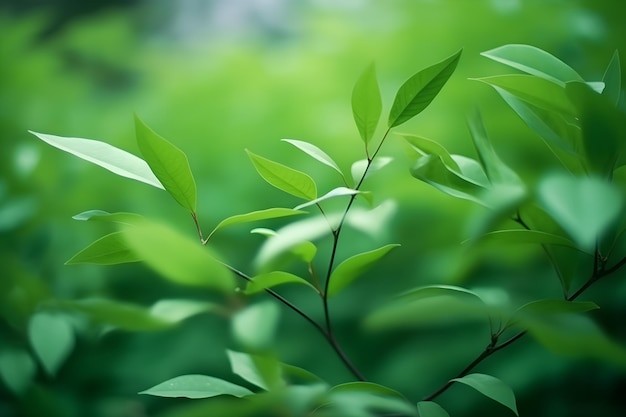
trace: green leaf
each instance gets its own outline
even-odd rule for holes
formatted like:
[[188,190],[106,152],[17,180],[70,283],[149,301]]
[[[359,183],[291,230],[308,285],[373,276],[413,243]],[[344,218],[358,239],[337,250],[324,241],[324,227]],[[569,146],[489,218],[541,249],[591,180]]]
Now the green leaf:
[[109,265],[134,262],[142,260],[135,252],[130,249],[126,240],[123,232],[116,232],[105,236],[97,240],[76,254],[66,262],[66,265],[81,264],[90,264]]
[[401,245],[397,244],[389,244],[377,249],[355,255],[345,260],[334,269],[330,277],[330,282],[328,286],[328,296],[330,297],[335,295],[352,283],[355,279],[362,275],[391,250]]
[[597,240],[603,235],[620,214],[623,207],[623,194],[611,184],[598,178],[590,177],[578,178],[561,174],[554,174],[544,178],[538,185],[538,199],[541,206],[571,237],[581,250],[589,252],[593,251]]
[[362,194],[363,192],[345,187],[337,187],[324,195],[308,202],[297,206],[293,210],[300,210],[306,207],[317,204],[321,202],[332,198],[351,195]]
[[74,155],[82,159],[100,166],[120,176],[136,180],[161,189],[165,189],[144,160],[134,155],[106,143],[89,139],[63,137],[28,131],[43,141],[57,148]]
[[500,230],[487,233],[472,241],[484,241],[497,244],[501,246],[515,244],[522,244],[558,245],[573,248],[577,248],[576,244],[570,240],[562,236],[557,235],[536,230],[516,229],[510,230]]
[[288,379],[290,385],[294,384],[294,381],[306,383],[314,383],[318,384],[327,385],[320,377],[305,369],[295,366],[283,363],[280,363],[283,376]]
[[252,281],[249,281],[246,288],[245,293],[249,295],[258,293],[266,289],[285,284],[299,284],[307,286],[313,289],[314,291],[319,292],[311,283],[304,279],[293,274],[281,271],[273,271],[253,277]]
[[505,325],[504,329],[514,325],[518,325],[525,329],[532,328],[538,320],[541,326],[546,317],[558,315],[581,313],[597,309],[599,309],[598,305],[592,302],[579,302],[556,299],[544,299],[531,302],[524,305],[517,309]]
[[36,371],[36,365],[31,356],[25,351],[21,349],[2,349],[0,352],[0,378],[9,389],[18,396],[26,391],[34,379]]
[[365,174],[368,178],[372,174],[380,170],[386,166],[392,161],[392,157],[380,156],[375,159],[371,161],[371,162],[366,174],[365,171],[369,163],[367,159],[358,160],[352,164],[351,169],[351,173],[354,183],[358,184],[363,178]]
[[431,103],[455,70],[463,50],[460,50],[444,60],[421,71],[409,78],[400,88],[397,93],[390,111],[388,124],[389,128],[397,126],[409,120],[421,112]]
[[232,327],[235,339],[248,349],[257,350],[267,349],[272,346],[279,321],[279,312],[277,304],[271,301],[266,301],[248,306],[235,314],[232,320]]
[[545,51],[530,45],[516,44],[509,44],[481,53],[481,55],[511,67],[535,76],[557,83],[564,84],[569,81],[584,81],[578,73],[562,61]]
[[232,372],[239,376],[248,382],[266,391],[283,384],[281,377],[281,364],[275,358],[268,356],[252,355],[245,353],[227,350],[227,354],[231,366]]
[[515,396],[511,388],[499,379],[489,375],[474,373],[465,376],[461,378],[457,378],[450,380],[470,386],[485,396],[498,402],[510,409],[517,415],[519,415],[517,410]]
[[197,197],[196,184],[191,171],[187,157],[181,150],[160,136],[152,130],[137,116],[135,116],[136,137],[139,148],[150,168],[169,194],[184,208],[192,212],[196,212]]
[[402,134],[401,136],[408,142],[410,146],[422,156],[431,155],[437,156],[441,159],[445,166],[453,172],[460,172],[460,168],[446,149],[438,143],[430,139],[408,134]]
[[330,401],[329,404],[335,411],[332,415],[363,417],[377,416],[390,414],[395,415],[397,414],[411,416],[417,416],[417,410],[406,398],[396,391],[383,385],[367,382],[352,382],[338,385],[332,388],[328,391]]
[[366,146],[372,138],[376,130],[381,115],[382,107],[381,97],[376,74],[375,66],[373,63],[366,68],[357,81],[353,89],[352,96],[352,106],[353,116],[360,135]]
[[621,93],[621,68],[619,54],[617,50],[616,50],[613,55],[611,60],[603,76],[603,81],[605,84],[605,88],[602,93],[604,95],[614,104],[618,106]]
[[74,333],[72,328],[68,321],[61,316],[43,313],[38,313],[31,317],[28,327],[28,335],[30,343],[36,355],[49,375],[55,375],[74,347]]
[[220,222],[209,235],[206,240],[208,241],[215,232],[228,226],[239,224],[248,223],[257,221],[302,214],[306,213],[297,209],[281,208],[270,208],[266,209],[232,216],[225,219]]
[[332,168],[336,171],[343,177],[344,177],[343,173],[335,161],[327,154],[318,147],[308,142],[292,139],[282,139],[282,141],[289,143],[315,159],[320,162]]
[[128,246],[139,258],[158,273],[168,280],[177,284],[213,288],[228,293],[234,289],[234,279],[230,271],[212,254],[210,250],[199,243],[183,236],[174,230],[164,225],[145,221],[141,224],[123,231],[123,235]]
[[128,225],[133,225],[143,220],[144,219],[141,215],[133,213],[120,212],[116,213],[110,213],[105,211],[99,210],[90,210],[78,214],[72,217],[73,219],[83,221],[101,221],[118,223]]
[[193,399],[207,398],[222,395],[228,395],[238,397],[243,397],[254,393],[245,388],[221,379],[202,375],[184,375],[170,379],[147,390],[139,392],[139,394],[144,394],[163,397],[183,397]]
[[317,188],[315,183],[311,177],[304,173],[265,158],[246,150],[255,168],[261,177],[271,185],[289,194],[308,200],[314,200],[317,196]]
[[420,417],[449,417],[449,415],[440,405],[435,402],[431,401],[419,401],[417,405],[418,412]]
[[150,309],[150,315],[155,318],[165,321],[172,324],[178,323],[188,318],[198,314],[215,311],[219,309],[219,306],[213,303],[201,301],[184,299],[164,299],[156,302]]
[[370,382],[356,381],[352,382],[345,383],[335,386],[330,389],[331,392],[352,391],[357,391],[364,392],[372,394],[380,395],[384,395],[396,397],[403,399],[407,399],[397,391],[386,386]]

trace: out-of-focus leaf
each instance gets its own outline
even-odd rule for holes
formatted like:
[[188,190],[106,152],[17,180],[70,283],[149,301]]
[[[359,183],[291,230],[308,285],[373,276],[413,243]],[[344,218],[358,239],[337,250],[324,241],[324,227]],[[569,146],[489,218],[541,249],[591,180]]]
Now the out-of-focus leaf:
[[619,54],[617,50],[616,50],[613,55],[611,60],[603,76],[603,81],[605,84],[605,88],[602,94],[608,98],[608,100],[617,105],[619,101],[621,93],[621,68]]
[[336,171],[343,177],[344,177],[343,173],[337,164],[328,154],[323,151],[318,147],[308,142],[299,140],[291,139],[282,139],[282,141],[289,143],[315,159],[320,162],[332,168]]
[[548,317],[557,315],[581,313],[593,310],[598,309],[598,305],[592,302],[583,302],[569,301],[558,299],[544,299],[531,302],[524,305],[517,309],[505,325],[504,329],[517,324],[523,328],[531,328],[537,321],[541,327],[541,322]]
[[271,347],[273,343],[280,316],[278,306],[272,299],[262,302],[250,305],[235,314],[232,320],[232,327],[235,339],[248,349],[258,350],[267,349]]
[[332,297],[348,286],[357,278],[361,276],[392,249],[401,245],[398,244],[389,244],[377,249],[355,255],[345,260],[334,269],[330,277],[330,282],[328,286],[328,296]]
[[492,242],[501,245],[507,245],[524,243],[525,244],[557,245],[574,248],[577,248],[576,244],[570,240],[562,236],[552,234],[536,230],[518,229],[512,229],[510,230],[500,230],[487,233],[476,239],[467,242],[474,242],[479,241]]
[[301,204],[294,208],[294,210],[300,210],[306,207],[317,204],[321,202],[332,198],[351,195],[362,194],[363,192],[345,187],[337,187],[324,195],[320,197],[310,201],[306,203]]
[[317,196],[317,186],[311,177],[302,172],[260,156],[246,150],[255,168],[261,177],[271,185],[289,194],[308,200],[314,200]]
[[611,184],[598,178],[590,177],[577,178],[560,174],[545,177],[538,185],[538,196],[539,202],[544,209],[572,238],[581,250],[590,252],[594,249],[596,241],[618,217],[623,207],[623,197],[621,192]]
[[352,92],[352,109],[355,122],[362,139],[367,145],[375,133],[381,115],[382,107],[382,102],[374,64],[373,63],[366,68],[357,81]]
[[458,52],[440,62],[420,71],[407,80],[399,89],[397,93],[390,111],[388,123],[389,128],[397,126],[409,120],[424,110],[433,100],[441,90],[456,68],[462,52],[460,49]]
[[184,320],[192,316],[202,313],[210,312],[218,310],[219,306],[213,303],[201,301],[184,299],[164,299],[156,302],[150,309],[150,315],[155,318],[174,324]]
[[582,77],[574,70],[569,66],[556,57],[545,51],[533,46],[520,44],[509,44],[482,53],[480,54],[493,60],[535,76],[543,78],[563,85],[569,81],[584,81]]
[[109,265],[134,262],[142,260],[135,252],[130,249],[124,236],[123,232],[115,232],[105,236],[95,241],[85,248],[76,254],[66,262],[67,265],[78,264],[90,264]]
[[283,377],[287,379],[290,384],[293,384],[293,380],[297,380],[298,382],[322,384],[327,385],[320,377],[305,369],[291,365],[283,363],[281,363],[281,368]]
[[28,131],[43,141],[57,148],[74,155],[82,159],[100,166],[120,176],[140,181],[158,188],[164,189],[164,187],[154,174],[147,163],[142,159],[134,155],[106,143],[89,139],[63,137]]
[[55,375],[74,347],[74,333],[72,328],[66,319],[59,315],[55,315],[43,312],[40,312],[31,317],[28,328],[28,335],[30,343],[36,355],[49,375]]
[[78,214],[72,217],[72,218],[76,220],[87,221],[99,221],[112,222],[129,225],[133,225],[136,224],[144,219],[141,215],[134,213],[124,213],[126,212],[110,213],[105,211],[99,210],[90,210]]
[[192,212],[196,212],[197,196],[196,184],[191,171],[187,157],[181,150],[148,127],[138,116],[135,116],[136,139],[140,150],[150,168],[169,194],[184,208]]
[[397,397],[403,399],[407,399],[401,394],[395,390],[380,384],[369,382],[357,381],[355,382],[351,382],[345,383],[335,386],[330,389],[330,392],[344,392],[353,391],[364,392],[372,394],[381,395],[385,395]]
[[311,283],[304,279],[291,273],[280,271],[273,271],[255,276],[252,280],[248,282],[245,292],[247,294],[254,294],[262,291],[266,289],[285,284],[298,284],[308,286],[318,293],[318,291]]
[[227,381],[213,377],[201,375],[184,375],[170,379],[147,390],[139,392],[139,394],[144,394],[163,397],[183,397],[193,399],[207,398],[222,395],[228,395],[238,397],[242,397],[253,394],[250,390]]
[[3,349],[0,352],[0,378],[11,391],[17,395],[20,395],[25,392],[32,382],[35,376],[36,369],[36,365],[31,356],[25,351],[21,349]]
[[245,353],[227,350],[227,354],[231,366],[232,372],[239,376],[248,382],[262,389],[267,391],[279,386],[283,385],[281,374],[281,364],[274,358],[270,356],[252,355]]
[[[351,167],[351,173],[354,183],[358,184],[364,179],[364,175],[367,177],[382,169],[392,161],[392,157],[380,156],[371,161],[369,168],[368,168],[368,163],[369,163],[367,159],[359,160],[353,163]],[[367,169],[367,174],[365,171]]]
[[276,218],[291,216],[305,213],[296,208],[297,209],[281,208],[268,208],[270,209],[261,210],[229,217],[221,221],[214,229],[206,240],[208,241],[215,232],[228,226]]
[[461,378],[452,379],[451,381],[462,383],[473,388],[485,396],[498,402],[510,409],[517,415],[519,415],[517,409],[515,397],[514,393],[510,387],[497,378],[490,375],[474,373],[465,376]]
[[449,417],[449,415],[438,403],[431,401],[421,401],[417,403],[418,413],[420,417]]
[[234,289],[234,279],[230,271],[213,255],[209,249],[192,240],[181,235],[173,229],[161,224],[146,221],[135,227],[129,228],[122,232],[127,245],[141,260],[165,278],[177,284],[212,288],[229,293]]
[[396,391],[387,387],[378,384],[366,382],[353,382],[336,386],[330,389],[328,393],[329,402],[325,405],[329,407],[334,411],[334,415],[361,417],[371,417],[379,415],[398,414],[409,416],[417,416],[417,410],[415,406],[408,402],[408,400]]

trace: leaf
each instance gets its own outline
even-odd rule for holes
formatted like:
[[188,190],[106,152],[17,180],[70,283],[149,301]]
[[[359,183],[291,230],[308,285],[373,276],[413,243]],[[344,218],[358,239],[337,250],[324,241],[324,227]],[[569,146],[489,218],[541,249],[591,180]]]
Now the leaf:
[[302,214],[306,213],[297,209],[281,208],[270,208],[261,210],[248,213],[231,216],[221,221],[213,230],[206,239],[208,241],[215,232],[228,226],[239,224],[248,223],[257,221]]
[[311,283],[304,279],[293,274],[281,271],[273,271],[253,277],[251,281],[248,282],[245,293],[249,295],[258,293],[266,289],[275,287],[275,286],[287,284],[299,284],[307,286],[313,289],[314,291],[319,292]]
[[355,255],[345,260],[334,269],[330,277],[330,282],[328,286],[328,296],[330,297],[335,295],[352,283],[355,279],[362,275],[391,250],[401,245],[397,244],[389,244],[377,249]]
[[502,246],[507,245],[524,243],[525,244],[556,245],[573,248],[577,247],[575,243],[565,237],[536,230],[516,229],[510,230],[500,230],[488,233],[481,236],[473,241],[486,241],[491,243],[495,243]]
[[620,191],[612,185],[600,179],[592,177],[577,178],[560,174],[546,176],[538,185],[538,197],[539,203],[543,208],[571,237],[580,249],[590,253],[594,249],[596,242],[619,216],[623,206],[623,197]]
[[364,193],[358,190],[352,189],[345,187],[337,187],[324,195],[308,202],[297,206],[293,210],[300,210],[306,207],[317,204],[321,202],[332,198],[351,195],[362,194]]
[[421,112],[428,106],[440,91],[455,70],[463,50],[460,50],[444,60],[421,71],[409,78],[400,88],[397,93],[390,111],[388,124],[389,128],[397,126],[407,121]]
[[341,384],[332,388],[328,391],[330,401],[329,404],[336,412],[331,415],[352,416],[358,417],[362,416],[395,415],[417,416],[417,410],[406,398],[396,391],[385,386],[373,383],[361,381]]
[[191,171],[187,157],[181,150],[160,136],[148,127],[139,117],[135,115],[135,123],[137,143],[141,152],[152,171],[170,195],[184,208],[194,213],[196,212],[197,197],[196,184]]
[[546,317],[565,314],[570,314],[581,313],[597,309],[600,309],[598,305],[592,302],[581,302],[562,300],[548,299],[544,299],[527,303],[516,310],[512,316],[505,325],[504,329],[514,325],[518,325],[526,329],[533,326],[536,321],[543,322]]
[[367,159],[359,160],[353,163],[351,167],[351,174],[355,184],[359,184],[363,179],[364,175],[367,177],[383,168],[391,162],[393,158],[384,156],[380,156],[372,160],[366,174],[365,171],[369,163]]
[[13,393],[20,395],[24,393],[29,387],[33,381],[36,371],[36,365],[31,356],[25,350],[19,349],[4,349],[0,351],[0,378]]
[[481,55],[532,75],[557,83],[564,84],[569,81],[584,81],[578,73],[562,61],[549,53],[533,46],[520,44],[509,44],[481,53]]
[[317,196],[317,188],[315,183],[311,177],[304,173],[265,158],[246,150],[255,168],[262,178],[271,185],[289,194],[308,200],[314,200]]
[[605,84],[605,88],[602,93],[604,95],[613,103],[618,106],[621,94],[621,68],[619,54],[617,50],[616,50],[613,55],[611,60],[603,76],[603,81]]
[[272,357],[268,356],[252,355],[245,353],[227,350],[227,354],[231,366],[232,372],[239,376],[248,382],[258,387],[267,391],[276,386],[282,385],[281,374],[281,364]]
[[366,68],[357,81],[352,92],[352,109],[355,122],[360,135],[366,146],[372,138],[376,130],[381,115],[382,107],[381,97],[376,74],[375,66],[373,63]]
[[282,141],[286,142],[291,144],[313,158],[322,163],[332,168],[336,171],[343,177],[343,173],[335,161],[326,153],[316,146],[310,143],[304,141],[292,139],[282,139]]
[[29,131],[29,132],[45,142],[57,148],[74,155],[82,159],[100,166],[120,176],[136,180],[161,189],[165,189],[144,160],[134,155],[106,143],[89,139],[63,137]]
[[73,219],[83,221],[98,221],[113,222],[128,225],[133,225],[143,220],[144,219],[141,215],[133,213],[120,212],[116,213],[109,213],[105,211],[99,210],[90,210],[78,214],[72,217]]
[[449,415],[440,405],[435,402],[431,401],[418,401],[417,406],[418,412],[420,417],[449,417]]
[[279,320],[279,312],[277,304],[271,301],[266,301],[248,306],[235,314],[232,320],[232,328],[236,340],[248,349],[256,350],[269,349],[273,343]]
[[134,262],[142,260],[128,245],[123,232],[116,232],[105,236],[95,241],[85,248],[76,254],[66,262],[66,265],[83,264],[88,264],[109,265]]
[[74,347],[74,333],[72,328],[68,322],[62,316],[40,312],[31,317],[28,327],[28,335],[30,343],[36,355],[49,375],[54,376]]
[[396,397],[406,400],[404,396],[397,391],[386,386],[370,382],[357,381],[345,383],[335,386],[330,389],[330,392],[353,391],[357,391],[364,392],[377,395],[384,395]]
[[134,252],[140,259],[166,279],[177,284],[210,288],[229,293],[234,289],[234,279],[230,271],[213,255],[209,249],[192,240],[188,239],[172,229],[164,225],[147,221],[135,227],[126,229],[123,233],[128,248]]
[[139,392],[139,394],[144,394],[163,397],[182,397],[194,399],[214,397],[220,395],[228,395],[238,397],[243,397],[254,393],[245,388],[221,379],[202,375],[184,375],[170,379],[147,390]]
[[219,306],[213,303],[201,301],[184,299],[164,299],[156,302],[150,309],[150,315],[155,318],[174,324],[182,321],[197,314],[215,311],[219,309]]
[[401,136],[408,142],[413,149],[423,156],[428,155],[433,155],[437,156],[441,159],[445,166],[453,172],[460,172],[460,168],[446,149],[438,143],[430,139],[408,134],[402,134]]
[[517,410],[515,396],[510,387],[497,378],[489,375],[474,373],[465,376],[461,378],[455,378],[450,381],[458,382],[470,386],[485,396],[498,402],[510,409],[517,415],[519,415]]

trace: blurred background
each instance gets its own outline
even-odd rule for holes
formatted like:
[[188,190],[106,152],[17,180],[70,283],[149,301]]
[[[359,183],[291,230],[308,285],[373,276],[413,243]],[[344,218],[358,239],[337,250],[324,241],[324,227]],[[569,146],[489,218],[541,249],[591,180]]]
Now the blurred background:
[[[397,130],[435,139],[453,153],[475,156],[466,125],[467,114],[479,107],[498,152],[512,167],[532,178],[558,165],[539,138],[526,128],[488,86],[468,79],[505,73],[511,70],[479,56],[481,52],[509,43],[531,44],[558,56],[588,80],[600,80],[615,49],[626,54],[626,4],[612,0],[302,0],[119,0],[104,2],[65,0],[1,0],[0,9],[0,349],[29,349],[26,334],[28,320],[42,300],[107,297],[148,306],[161,298],[209,298],[213,296],[169,285],[138,264],[104,267],[63,265],[73,254],[110,230],[110,225],[77,222],[70,217],[88,209],[135,212],[163,220],[193,237],[195,232],[190,216],[163,192],[116,176],[38,141],[29,131],[101,140],[136,154],[133,113],[187,154],[198,185],[200,222],[208,230],[227,216],[270,207],[292,207],[300,203],[260,180],[243,149],[249,150],[311,173],[323,193],[341,184],[335,172],[312,162],[280,138],[310,141],[329,153],[347,172],[352,162],[365,156],[351,115],[350,98],[354,82],[370,61],[376,63],[385,109],[389,109],[395,91],[409,75],[464,48],[458,69],[428,110]],[[349,231],[344,237],[341,257],[392,242],[403,244],[349,291],[336,298],[331,306],[339,338],[356,364],[372,380],[404,392],[413,402],[428,394],[465,366],[488,342],[487,329],[470,327],[373,332],[362,327],[363,317],[390,296],[410,287],[435,283],[502,287],[519,303],[543,296],[560,297],[559,283],[538,249],[521,247],[471,252],[461,245],[481,211],[475,205],[446,196],[409,176],[409,161],[399,137],[390,137],[382,152],[395,160],[365,185],[374,192],[374,204],[388,204],[390,217],[372,237]],[[84,325],[69,356],[54,379],[33,368],[28,384],[19,393],[0,382],[0,416],[89,416],[97,417],[182,415],[190,401],[139,396],[138,392],[174,376],[195,373],[219,376],[238,382],[229,372],[225,349],[234,347],[227,320],[202,314],[164,332],[129,333],[116,330],[101,337]],[[607,363],[559,358],[526,339],[489,359],[476,370],[496,375],[511,385],[517,394],[520,414],[561,416],[620,415],[625,410],[626,376]],[[283,308],[276,345],[282,361],[307,368],[334,384],[352,379],[322,339],[297,315]],[[603,309],[593,316],[617,339],[626,344],[624,280],[614,278],[591,289],[585,299],[597,301]],[[215,246],[230,263],[252,274],[255,255],[263,240],[242,225],[216,235]],[[462,387],[454,387],[439,399],[453,416],[502,415],[508,411]],[[322,318],[318,303],[287,289],[285,293],[317,318]],[[274,228],[284,224],[277,220],[261,225]],[[328,245],[320,241],[320,255]]]

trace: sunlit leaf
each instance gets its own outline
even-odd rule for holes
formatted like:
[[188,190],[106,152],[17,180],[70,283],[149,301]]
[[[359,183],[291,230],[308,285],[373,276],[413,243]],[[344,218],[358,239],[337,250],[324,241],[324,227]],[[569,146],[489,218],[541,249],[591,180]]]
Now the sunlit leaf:
[[361,276],[390,251],[394,248],[400,246],[399,244],[389,244],[377,249],[355,255],[345,260],[334,269],[330,277],[330,282],[328,286],[328,297],[333,296],[337,294],[352,283],[356,279]]
[[327,154],[318,147],[308,142],[292,139],[282,139],[282,141],[289,143],[315,159],[320,162],[332,168],[336,171],[343,177],[343,173],[335,161]]
[[[352,164],[351,169],[351,173],[354,183],[357,184],[363,179],[364,175],[369,176],[380,170],[386,166],[392,161],[392,157],[380,156],[371,161],[371,163],[366,159],[356,161]],[[364,172],[367,168],[367,173]]]
[[158,188],[165,189],[144,160],[134,155],[106,143],[89,139],[63,137],[28,131],[50,145],[90,162],[100,166],[120,176],[140,181]]
[[441,90],[456,68],[462,52],[462,50],[460,50],[444,60],[425,69],[417,73],[410,78],[399,88],[390,111],[388,125],[391,128],[399,125],[409,120],[421,112],[428,106]]
[[66,262],[67,265],[78,264],[90,264],[109,265],[125,263],[136,262],[141,260],[140,256],[129,248],[128,244],[124,236],[123,232],[115,232],[100,238],[76,254]]
[[74,347],[74,332],[71,326],[66,319],[59,315],[55,315],[43,312],[40,312],[31,317],[28,327],[28,335],[30,343],[37,357],[49,375],[55,375]]
[[616,49],[602,79],[605,84],[605,88],[602,94],[606,96],[610,101],[616,105],[619,103],[621,92],[621,67],[620,62],[619,53]]
[[234,336],[236,340],[248,349],[258,350],[270,348],[273,343],[280,316],[278,306],[275,302],[266,299],[266,301],[250,305],[235,314],[232,320],[232,327]]
[[252,355],[245,353],[227,350],[227,354],[231,366],[232,372],[239,376],[248,382],[256,386],[265,390],[269,390],[275,387],[283,384],[281,376],[281,364],[274,358],[270,356]]
[[144,218],[138,214],[132,213],[119,212],[115,213],[110,213],[105,211],[99,210],[90,210],[78,214],[72,217],[72,218],[76,220],[87,221],[101,221],[118,223],[122,224],[131,225],[135,224],[143,220]]
[[248,213],[231,216],[221,221],[210,234],[208,240],[213,234],[219,230],[229,226],[257,221],[296,215],[305,213],[296,208],[297,209],[281,208],[271,208],[257,211],[255,211]]
[[460,378],[451,379],[453,381],[465,384],[473,388],[485,396],[505,406],[511,410],[517,415],[519,415],[517,409],[515,397],[514,393],[510,387],[497,378],[490,375],[474,373]]
[[351,195],[362,194],[363,192],[345,187],[337,187],[320,197],[310,201],[306,203],[301,204],[294,208],[294,210],[300,210],[306,207],[317,204],[321,202],[329,199],[338,197]]
[[35,376],[36,370],[36,365],[29,353],[21,349],[7,349],[3,348],[0,352],[0,378],[9,389],[15,394],[20,395],[26,391],[31,384]]
[[194,399],[214,397],[220,395],[228,395],[238,397],[242,397],[253,394],[250,390],[240,386],[221,379],[202,375],[184,375],[170,379],[147,390],[139,392],[139,394],[144,394],[163,397],[182,397]]
[[196,205],[197,197],[196,184],[191,171],[187,157],[181,150],[165,139],[160,136],[147,126],[139,117],[135,116],[136,139],[140,150],[150,168],[169,194],[184,208],[192,212],[196,212]]
[[304,173],[294,169],[255,154],[246,150],[255,168],[262,178],[266,180],[271,185],[289,194],[308,200],[314,200],[317,196],[317,188],[315,183],[311,177]]
[[435,402],[431,401],[419,401],[417,405],[418,412],[420,417],[449,417],[449,415],[440,405]]
[[262,291],[266,289],[285,284],[296,284],[305,285],[317,292],[318,290],[310,283],[306,280],[300,277],[290,273],[281,271],[273,271],[253,277],[252,281],[248,282],[245,292],[247,294],[254,294]]
[[362,139],[367,145],[372,138],[376,130],[381,115],[382,107],[381,97],[374,64],[373,63],[366,68],[357,81],[353,89],[352,96],[352,109],[355,122]]
[[188,318],[198,314],[215,311],[219,309],[219,306],[213,303],[202,301],[183,299],[164,299],[156,302],[150,309],[150,315],[155,318],[174,324],[182,321]]
[[402,134],[401,136],[419,153],[423,156],[428,155],[435,155],[440,158],[446,167],[455,172],[460,172],[460,169],[448,151],[440,144],[430,139],[408,134]]

